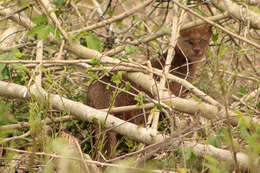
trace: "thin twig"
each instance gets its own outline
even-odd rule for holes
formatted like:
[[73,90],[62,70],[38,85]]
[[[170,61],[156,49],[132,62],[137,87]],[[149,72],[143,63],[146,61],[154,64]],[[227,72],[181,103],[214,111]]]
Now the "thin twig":
[[178,1],[174,0],[173,0],[174,2],[175,3],[180,7],[187,11],[193,15],[205,21],[213,26],[214,26],[221,30],[229,35],[230,35],[244,42],[248,43],[248,44],[253,46],[259,49],[260,49],[260,45],[249,40],[244,37],[242,37],[228,30],[216,23],[215,23],[208,19],[198,14],[192,10],[185,6],[179,3]]
[[131,9],[130,10],[123,13],[119,15],[113,17],[109,19],[101,21],[101,22],[94,24],[93,25],[82,28],[81,29],[70,32],[68,33],[73,34],[83,31],[88,31],[96,29],[112,23],[122,19],[126,18],[135,13],[139,10],[147,6],[154,1],[152,0],[148,0],[146,1],[140,5]]

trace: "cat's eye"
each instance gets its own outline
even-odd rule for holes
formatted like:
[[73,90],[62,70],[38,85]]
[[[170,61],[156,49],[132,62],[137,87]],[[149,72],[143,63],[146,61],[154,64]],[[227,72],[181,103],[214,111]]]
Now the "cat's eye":
[[184,42],[189,44],[192,45],[194,43],[190,40],[184,40]]
[[200,39],[200,43],[202,44],[206,44],[208,42],[204,39]]

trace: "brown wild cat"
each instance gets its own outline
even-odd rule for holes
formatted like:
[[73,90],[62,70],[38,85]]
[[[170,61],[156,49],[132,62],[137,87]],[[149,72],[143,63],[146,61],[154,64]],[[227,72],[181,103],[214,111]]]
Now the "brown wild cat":
[[[201,59],[207,50],[211,35],[212,35],[211,26],[207,24],[205,24],[198,26],[180,31],[180,38],[178,39],[178,43],[175,49],[176,53],[175,54],[174,59],[171,65],[171,74],[187,79],[188,81],[192,81],[196,71],[198,63],[194,63]],[[94,81],[89,87],[87,93],[87,105],[91,106],[98,109],[108,108],[112,102],[113,91],[116,89],[112,88],[106,89],[106,85],[98,81]],[[115,101],[113,106],[116,107],[132,105],[136,105],[137,103],[133,96],[128,94],[124,92],[119,92],[114,101]],[[130,121],[136,124],[140,124],[144,123],[144,119],[142,110],[134,110],[136,111],[131,111],[120,113],[115,114],[115,116],[124,120],[128,120],[133,117],[139,115],[140,116]],[[108,143],[111,147],[108,147],[109,153],[111,153],[111,149],[116,145],[117,141],[117,137],[115,132],[108,132]],[[179,96],[180,84],[176,83],[173,82],[169,83],[171,93]],[[162,65],[164,66],[165,61],[163,57],[161,60],[152,60],[152,67],[162,69]],[[113,84],[110,77],[105,76],[101,80],[107,83]],[[133,83],[130,84],[139,90],[144,91],[144,90]],[[131,89],[130,90],[131,93],[138,94],[135,90]],[[125,77],[122,78],[127,81]],[[151,95],[146,91],[147,94]]]
[[[175,48],[175,54],[174,59],[171,65],[171,74],[175,75],[181,78],[184,78],[191,82],[197,70],[197,66],[199,65],[198,61],[202,59],[208,48],[208,46],[212,33],[211,29],[211,25],[207,24],[203,24],[196,27],[191,28],[183,30],[180,33],[180,37],[178,38],[178,42],[176,47]],[[180,84],[172,82],[169,84],[171,92],[176,95],[180,95]],[[168,56],[164,54],[163,59],[159,60],[152,61],[152,66],[156,68],[162,69],[162,66],[160,64],[164,65],[165,61],[164,57]]]

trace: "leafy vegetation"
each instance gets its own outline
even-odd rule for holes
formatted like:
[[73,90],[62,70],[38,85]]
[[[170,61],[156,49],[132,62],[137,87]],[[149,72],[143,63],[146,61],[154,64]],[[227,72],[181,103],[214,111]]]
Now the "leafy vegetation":
[[[137,8],[143,1],[78,1],[52,0],[50,10],[39,1],[14,1],[0,1],[1,9],[9,9],[13,12],[17,12],[19,21],[15,20],[16,13],[5,15],[0,11],[1,19],[0,56],[0,172],[119,172],[151,172],[159,169],[174,172],[210,172],[214,173],[235,172],[257,172],[259,168],[260,134],[259,114],[260,110],[259,88],[260,82],[260,70],[259,49],[238,40],[217,28],[213,28],[213,34],[207,55],[199,67],[199,71],[192,84],[221,104],[213,108],[225,110],[216,115],[217,119],[207,119],[198,112],[193,115],[177,111],[174,104],[165,105],[173,108],[171,112],[164,111],[165,103],[150,98],[144,93],[133,94],[138,108],[144,109],[143,106],[151,100],[156,104],[147,112],[154,116],[158,110],[162,112],[158,126],[159,135],[171,137],[173,142],[166,145],[162,144],[155,149],[147,149],[148,144],[142,144],[135,140],[130,129],[128,136],[121,135],[110,154],[107,148],[107,132],[119,128],[106,129],[107,116],[104,121],[94,116],[91,108],[81,110],[80,104],[86,104],[86,91],[88,86],[105,76],[111,76],[111,80],[106,85],[107,90],[112,87],[111,82],[120,90],[114,90],[109,103],[109,111],[113,111],[116,96],[123,92],[131,92],[134,85],[124,78],[125,71],[144,71],[139,69],[129,69],[136,65],[147,65],[147,60],[157,57],[170,47],[168,37],[171,33],[170,24],[172,12],[175,7],[180,10],[172,1],[158,1],[116,20],[111,20],[131,8]],[[47,93],[52,94],[78,102],[78,111],[86,111],[91,118],[87,119],[72,114],[64,98],[61,105],[55,107],[50,100],[30,95],[30,89],[33,84],[44,89]],[[259,31],[237,20],[230,18],[224,18],[217,22],[234,33],[259,45]],[[217,10],[212,5],[189,1],[189,5],[196,3],[195,12],[207,17]],[[183,99],[187,99],[186,112],[190,112],[189,100],[193,99],[197,103],[205,103],[203,96],[199,96],[191,92]],[[215,152],[196,149],[196,143],[208,147],[214,147]],[[71,50],[72,43],[76,43],[84,48],[92,51]],[[29,26],[25,27],[18,22],[25,18],[33,23]],[[15,90],[11,87],[11,83],[24,86],[24,90]],[[162,34],[149,41],[142,41],[158,33]],[[119,63],[105,62],[107,56],[112,58]],[[42,52],[39,56],[40,44],[41,40],[43,44]],[[129,66],[121,67],[122,62],[129,62]],[[5,35],[11,28],[15,29],[11,34]],[[68,39],[64,41],[66,37],[61,28],[69,35]],[[143,123],[139,126],[148,129],[147,124]],[[250,6],[255,12],[260,13],[254,6]],[[87,54],[89,61],[82,59]],[[23,6],[29,7],[19,12]],[[53,14],[58,19],[59,24],[54,19]],[[190,142],[195,145],[188,145],[184,142]],[[146,63],[139,63],[144,58]],[[123,123],[121,127],[129,127]],[[152,74],[150,69],[146,74]],[[44,60],[38,59],[41,55]],[[40,75],[41,81],[37,82]],[[179,14],[178,10],[173,14]],[[237,122],[233,123],[234,118]]]

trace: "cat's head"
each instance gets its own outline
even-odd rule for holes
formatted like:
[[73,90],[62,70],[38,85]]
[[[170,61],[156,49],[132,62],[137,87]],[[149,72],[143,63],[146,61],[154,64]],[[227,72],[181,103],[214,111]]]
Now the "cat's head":
[[203,24],[201,25],[183,30],[180,32],[180,36],[178,40],[178,46],[189,60],[197,60],[201,59],[207,50],[208,48],[208,44],[209,44],[212,33],[212,29],[211,31],[212,26],[208,24]]

